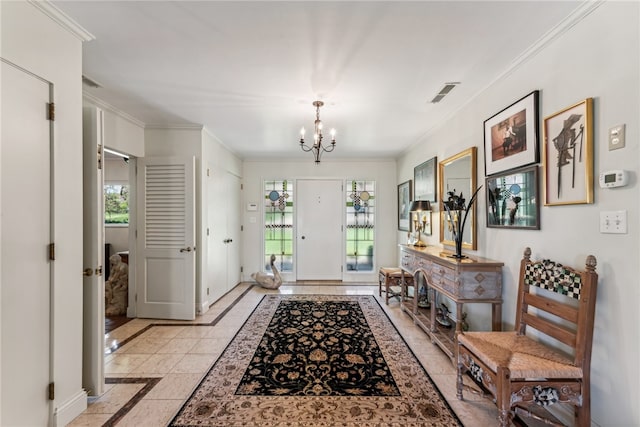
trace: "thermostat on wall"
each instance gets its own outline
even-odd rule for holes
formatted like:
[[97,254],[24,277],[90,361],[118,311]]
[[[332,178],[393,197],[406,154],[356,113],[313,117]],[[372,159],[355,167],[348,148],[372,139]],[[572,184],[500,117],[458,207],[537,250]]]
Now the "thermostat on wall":
[[609,188],[625,186],[628,184],[628,175],[627,171],[623,170],[613,170],[609,171],[600,173],[599,178],[599,184],[601,188]]

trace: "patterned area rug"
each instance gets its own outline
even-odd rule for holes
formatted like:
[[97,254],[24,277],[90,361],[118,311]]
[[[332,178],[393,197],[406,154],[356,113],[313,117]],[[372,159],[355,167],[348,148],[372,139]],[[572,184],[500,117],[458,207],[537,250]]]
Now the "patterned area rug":
[[259,427],[282,426],[342,426],[347,427],[400,426],[460,426],[460,422],[373,296],[266,295],[261,302],[173,420],[170,426],[252,426]]

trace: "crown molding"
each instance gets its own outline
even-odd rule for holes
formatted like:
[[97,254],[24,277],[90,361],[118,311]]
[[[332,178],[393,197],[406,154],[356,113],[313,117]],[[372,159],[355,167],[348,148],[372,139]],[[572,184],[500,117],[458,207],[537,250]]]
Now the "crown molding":
[[80,41],[85,42],[90,41],[95,39],[95,36],[89,32],[49,1],[26,0],[32,5],[80,40]]
[[104,101],[85,91],[83,91],[83,98],[99,107],[112,113],[132,123],[133,124],[142,128],[145,128],[145,124],[141,121],[122,111]]
[[482,89],[479,93],[483,92],[491,86],[513,72],[525,62],[541,51],[551,43],[564,34],[603,4],[606,0],[586,0],[564,19],[554,27],[548,31],[532,45],[524,51],[511,62],[507,68]]
[[554,27],[552,28],[514,59],[506,68],[487,84],[476,93],[468,98],[466,102],[446,116],[437,124],[423,133],[419,138],[403,152],[406,153],[413,149],[434,132],[441,127],[462,110],[470,104],[479,96],[489,89],[498,82],[514,72],[525,63],[536,55],[551,43],[564,34],[603,4],[607,0],[586,0],[564,19]]
[[198,130],[200,131],[204,129],[203,125],[195,124],[146,124],[144,129],[155,129],[178,130]]

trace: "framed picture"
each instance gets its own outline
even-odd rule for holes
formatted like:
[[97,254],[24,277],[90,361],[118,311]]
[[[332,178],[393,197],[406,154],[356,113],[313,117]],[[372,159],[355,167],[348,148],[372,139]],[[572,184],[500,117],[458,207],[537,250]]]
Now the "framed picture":
[[556,205],[581,204],[588,204],[593,203],[593,101],[591,97],[545,118],[543,127],[544,139],[543,161],[544,169],[545,206]]
[[410,214],[409,210],[412,199],[411,179],[405,182],[398,185],[398,230],[405,231],[410,231]]
[[419,165],[414,168],[414,200],[426,200],[435,203],[437,200],[436,179],[437,157],[434,157]]
[[539,91],[536,90],[520,99],[485,121],[484,126],[485,161],[485,174],[489,176],[504,171],[539,162],[538,134],[539,118],[538,113]]
[[539,205],[538,165],[532,165],[501,174],[497,174],[486,178],[485,182],[487,218],[487,227],[494,228],[540,229],[539,214],[540,210]]

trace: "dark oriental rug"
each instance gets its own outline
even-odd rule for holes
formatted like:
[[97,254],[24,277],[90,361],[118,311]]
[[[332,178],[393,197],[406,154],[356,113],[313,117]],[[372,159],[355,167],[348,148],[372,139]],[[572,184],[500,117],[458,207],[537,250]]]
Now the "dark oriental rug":
[[377,427],[388,426],[461,426],[460,422],[424,369],[417,360],[374,297],[370,296],[286,295],[266,295],[169,425],[177,427],[198,426],[253,426],[257,427],[288,426],[294,427],[311,426]]

